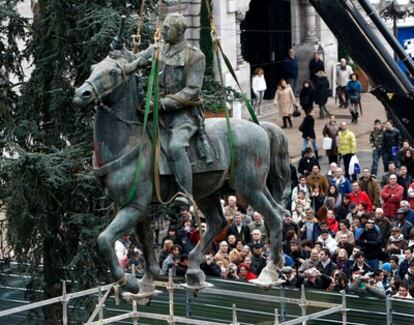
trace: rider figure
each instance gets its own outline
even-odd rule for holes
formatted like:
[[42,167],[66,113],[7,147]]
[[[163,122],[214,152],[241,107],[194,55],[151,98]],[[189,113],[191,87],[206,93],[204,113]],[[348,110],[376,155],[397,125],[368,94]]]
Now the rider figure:
[[[201,101],[201,90],[205,68],[205,57],[201,51],[187,43],[184,37],[186,26],[185,18],[178,14],[170,14],[164,21],[161,28],[162,40],[160,47],[160,56],[159,60],[160,68],[159,80],[160,84],[160,120],[162,124],[169,132],[168,152],[172,170],[180,189],[192,199],[193,184],[192,166],[186,149],[192,136],[199,130],[200,119],[203,119],[203,111]],[[148,49],[137,55],[150,60],[155,47],[151,45]]]

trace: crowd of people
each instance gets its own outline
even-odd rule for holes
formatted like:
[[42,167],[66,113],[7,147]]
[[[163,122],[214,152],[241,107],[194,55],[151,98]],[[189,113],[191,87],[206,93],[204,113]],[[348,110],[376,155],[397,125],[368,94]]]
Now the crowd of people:
[[[298,178],[294,173],[290,201],[283,217],[283,241],[284,267],[279,270],[280,278],[286,282],[282,285],[298,287],[303,284],[308,288],[336,291],[345,290],[364,296],[384,297],[388,295],[411,300],[414,288],[414,186],[412,170],[408,171],[403,154],[397,155],[394,161],[389,161],[385,174],[379,179],[373,176],[369,168],[363,168],[360,178],[353,180],[345,176],[343,169],[332,161],[326,174],[321,172],[319,162],[315,157],[301,159],[310,161]],[[225,205],[223,199],[223,212],[228,224],[221,234],[216,237],[200,266],[206,275],[242,281],[247,281],[257,278],[267,262],[269,254],[269,245],[264,217],[249,206],[238,202],[235,196],[229,196]],[[159,265],[165,275],[171,267],[174,275],[184,276],[188,266],[188,254],[200,239],[200,233],[190,207],[182,207],[178,219],[169,223],[166,235],[160,243]],[[123,238],[115,244],[122,266],[129,271],[133,267],[140,273],[143,265],[142,252],[135,246],[125,249],[127,238]],[[204,233],[206,226],[204,222],[200,225]]]
[[[336,291],[345,290],[364,296],[384,297],[388,295],[404,299],[412,299],[414,292],[414,150],[390,121],[382,122],[376,119],[369,137],[372,148],[372,166],[360,166],[356,156],[356,138],[345,122],[337,123],[335,116],[329,113],[325,106],[330,89],[322,61],[317,52],[309,64],[310,76],[303,84],[299,97],[300,104],[306,115],[300,127],[304,141],[302,153],[297,168],[291,166],[292,190],[283,218],[283,246],[284,266],[278,270],[280,278],[285,281],[283,285],[297,287],[303,284],[308,288]],[[222,199],[223,211],[228,226],[214,239],[200,267],[206,275],[242,281],[247,281],[257,278],[266,265],[269,255],[269,240],[263,215],[232,195]],[[183,206],[177,218],[168,222],[156,221],[156,246],[160,245],[159,265],[164,275],[172,268],[175,276],[184,276],[188,267],[188,255],[200,239],[200,232],[206,232],[206,223],[197,224],[191,207]],[[343,58],[337,66],[337,91],[340,108],[350,108],[352,123],[358,122],[360,96],[362,89],[357,76]],[[279,112],[283,119],[283,127],[292,127],[291,114],[296,101],[295,92],[297,76],[297,62],[291,49],[285,65],[286,78],[281,81],[275,95],[274,103],[279,106]],[[121,266],[125,269],[143,273],[143,257],[138,243],[132,244],[126,236],[114,244]],[[320,118],[330,117],[321,131],[324,137],[324,149],[329,162],[329,170],[322,171],[312,115],[314,102],[319,106]],[[263,69],[256,69],[252,84],[256,98],[255,103],[257,112],[261,113],[264,93],[266,86]],[[384,174],[377,178],[378,164],[381,158],[384,166]],[[168,227],[165,237],[159,242],[158,235],[163,226]]]

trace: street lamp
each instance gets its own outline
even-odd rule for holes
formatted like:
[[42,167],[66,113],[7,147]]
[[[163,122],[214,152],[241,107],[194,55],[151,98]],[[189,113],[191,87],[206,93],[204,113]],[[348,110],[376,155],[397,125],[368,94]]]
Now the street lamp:
[[398,20],[401,20],[413,15],[414,15],[414,0],[371,0],[371,2],[379,11],[380,16],[385,20],[393,20],[393,33],[396,38],[398,35],[397,24]]

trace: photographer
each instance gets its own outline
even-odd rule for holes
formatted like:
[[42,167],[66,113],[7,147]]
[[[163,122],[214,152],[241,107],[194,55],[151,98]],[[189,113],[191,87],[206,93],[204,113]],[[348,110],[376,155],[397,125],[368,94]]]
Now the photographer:
[[234,280],[238,280],[240,279],[237,272],[237,266],[235,264],[231,263],[228,268],[228,272],[227,279]]
[[215,261],[214,258],[211,254],[207,254],[206,256],[205,254],[203,261],[200,266],[201,270],[205,273],[206,276],[213,276],[220,277],[220,272],[221,272],[220,268]]

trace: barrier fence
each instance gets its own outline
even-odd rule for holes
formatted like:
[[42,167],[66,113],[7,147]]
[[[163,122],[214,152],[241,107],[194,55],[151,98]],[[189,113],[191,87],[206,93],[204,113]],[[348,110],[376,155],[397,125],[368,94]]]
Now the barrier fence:
[[[250,284],[218,279],[209,279],[216,287],[203,290],[194,296],[192,291],[185,290],[178,284],[174,284],[173,314],[175,318],[171,318],[171,292],[163,291],[160,295],[153,298],[150,305],[146,306],[133,307],[129,304],[116,305],[113,297],[109,295],[102,307],[97,310],[96,316],[102,321],[90,324],[102,324],[103,319],[107,319],[103,324],[110,324],[109,320],[115,321],[119,324],[134,324],[134,317],[139,319],[139,324],[164,324],[169,323],[208,324],[235,324],[235,316],[238,324],[274,324],[372,324],[403,325],[414,324],[414,302],[397,300],[389,298],[382,300],[374,298],[360,298],[353,295],[347,295],[345,300],[344,296],[339,294],[308,290],[304,291],[285,288],[274,288],[266,291]],[[0,324],[15,324],[17,319],[24,320],[28,311],[40,308],[48,304],[58,303],[62,305],[63,324],[80,324],[86,321],[85,313],[83,319],[67,316],[75,307],[76,299],[87,296],[93,295],[95,301],[101,301],[103,296],[113,285],[109,285],[73,293],[66,293],[64,283],[62,296],[30,304],[25,303],[22,297],[24,292],[21,286],[0,286]],[[157,284],[166,287],[167,282],[157,282]],[[32,324],[37,324],[35,319]]]

